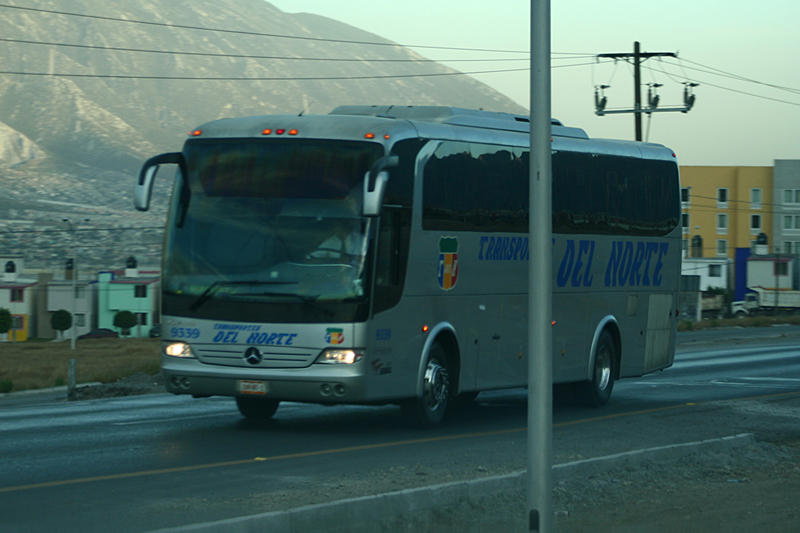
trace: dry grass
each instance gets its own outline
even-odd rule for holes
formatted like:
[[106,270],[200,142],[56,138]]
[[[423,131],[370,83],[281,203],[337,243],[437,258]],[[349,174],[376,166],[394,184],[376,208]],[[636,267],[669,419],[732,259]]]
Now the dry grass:
[[0,343],[0,392],[14,391],[52,387],[66,384],[69,360],[73,358],[77,360],[77,383],[96,382],[108,383],[124,377],[141,372],[149,374],[157,374],[160,363],[160,339],[119,338],[78,340],[75,351],[70,350],[70,341],[57,342],[32,340],[21,343]]

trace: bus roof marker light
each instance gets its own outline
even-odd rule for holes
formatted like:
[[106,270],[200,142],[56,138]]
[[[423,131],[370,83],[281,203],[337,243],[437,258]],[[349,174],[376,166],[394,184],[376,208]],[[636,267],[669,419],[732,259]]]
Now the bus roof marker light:
[[270,128],[266,128],[261,131],[262,136],[263,135],[271,135],[273,130]]
[[282,128],[278,128],[280,129],[276,129],[275,132],[277,135],[281,135],[285,133],[286,130]]
[[189,136],[199,136],[202,134],[202,130],[198,129],[197,129],[190,132],[189,131]]
[[296,129],[290,129],[288,132],[288,134],[293,136],[298,134],[298,130]]
[[388,134],[386,134],[382,137],[386,140],[389,140],[390,139],[390,135]]
[[375,134],[371,132],[367,132],[369,133],[365,133],[364,138],[369,139],[373,139],[375,138]]
[[422,333],[427,333],[429,330],[429,326],[426,324],[424,324],[421,329],[422,331]]

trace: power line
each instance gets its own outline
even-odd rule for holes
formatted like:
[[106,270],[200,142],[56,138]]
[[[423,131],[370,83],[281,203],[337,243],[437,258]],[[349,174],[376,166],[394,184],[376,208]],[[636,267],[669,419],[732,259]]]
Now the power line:
[[[790,92],[800,94],[800,89],[769,83],[746,77],[733,73],[728,72],[717,68],[693,61],[682,58],[678,58],[679,63],[685,62],[694,64],[705,68],[702,69],[680,65],[683,68],[711,74],[756,84],[776,89]],[[669,61],[665,61],[670,65]]]
[[[171,55],[180,55],[208,57],[254,59],[314,61],[353,62],[423,63],[460,62],[501,62],[528,61],[527,57],[509,58],[482,58],[452,59],[406,58],[401,59],[383,58],[367,58],[313,57],[258,55],[206,52],[165,50],[93,45],[45,41],[37,41],[25,39],[4,38],[0,37],[0,41],[18,44],[38,45],[107,51],[138,53],[147,53]],[[595,56],[577,53],[561,53],[568,55],[564,57],[552,57],[553,60],[564,60],[587,59]]]
[[[137,48],[93,45],[6,38],[0,38],[0,41],[5,42],[21,44],[37,45],[120,52],[161,54],[227,58],[314,61],[351,62],[435,63],[442,62],[494,62],[527,61],[526,57],[516,58],[492,58],[446,59],[442,60],[422,58],[417,59],[363,58],[313,57],[258,55],[224,53],[147,49]],[[587,58],[592,56],[576,56],[553,58],[564,60],[572,59]]]
[[312,37],[228,29],[146,21],[63,11],[19,6],[4,4],[0,4],[0,8],[14,9],[35,12],[77,17],[116,22],[171,28],[255,36],[277,38],[346,44],[416,48],[463,51],[529,54],[529,50],[513,50],[491,49],[427,45],[404,44],[387,42],[361,41],[327,38],[318,38]]
[[530,68],[515,68],[509,69],[486,70],[463,72],[459,71],[432,73],[395,74],[379,75],[345,76],[273,77],[269,76],[240,77],[226,76],[167,76],[145,75],[121,75],[35,72],[7,71],[0,71],[0,74],[28,76],[53,77],[84,78],[119,79],[161,80],[216,81],[339,81],[377,79],[392,79],[426,77],[434,77],[519,72],[526,71]]
[[[709,86],[724,90],[758,98],[796,106],[800,106],[800,102],[795,102],[772,97],[765,96],[720,85],[702,80],[700,80],[704,86]],[[669,76],[672,76],[676,74],[654,66],[644,66],[644,68],[657,71]]]

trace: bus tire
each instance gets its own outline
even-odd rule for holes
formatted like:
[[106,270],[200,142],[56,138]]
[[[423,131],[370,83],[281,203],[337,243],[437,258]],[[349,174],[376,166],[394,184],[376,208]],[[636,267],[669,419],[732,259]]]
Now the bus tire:
[[446,363],[447,359],[445,350],[439,343],[435,343],[431,348],[422,379],[422,396],[405,401],[402,405],[403,413],[413,424],[422,427],[433,427],[442,424],[450,402],[451,388],[451,382]]
[[270,420],[277,410],[279,405],[279,400],[247,397],[236,397],[237,406],[241,414],[247,419],[260,420]]
[[584,402],[589,406],[598,407],[605,405],[609,401],[613,388],[616,374],[617,354],[617,348],[613,336],[605,329],[600,335],[596,346],[591,380],[585,382],[581,384]]

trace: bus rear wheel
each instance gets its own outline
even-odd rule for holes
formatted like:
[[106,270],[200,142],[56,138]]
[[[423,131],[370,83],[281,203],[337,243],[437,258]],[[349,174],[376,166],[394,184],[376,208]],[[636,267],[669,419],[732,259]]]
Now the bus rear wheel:
[[404,415],[414,423],[422,427],[431,427],[441,424],[444,419],[450,401],[451,383],[446,363],[446,353],[440,344],[434,344],[431,349],[422,379],[422,396],[405,401],[402,405]]
[[587,405],[595,407],[603,406],[609,401],[614,385],[616,371],[617,351],[616,344],[611,334],[607,331],[603,331],[600,336],[595,350],[594,363],[592,374],[592,379],[581,384],[584,401]]
[[258,398],[242,397],[236,397],[237,406],[241,414],[247,419],[260,420],[270,420],[277,410],[279,405],[279,400]]

